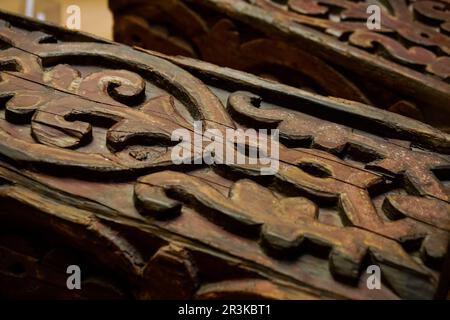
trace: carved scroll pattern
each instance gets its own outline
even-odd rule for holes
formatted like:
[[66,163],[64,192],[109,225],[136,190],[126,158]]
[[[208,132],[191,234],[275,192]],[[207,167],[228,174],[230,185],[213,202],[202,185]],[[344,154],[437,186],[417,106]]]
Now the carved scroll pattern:
[[[378,55],[407,66],[424,74],[420,80],[427,84],[427,73],[444,80],[448,77],[449,57],[444,48],[449,39],[443,28],[440,33],[432,21],[439,22],[446,17],[445,3],[429,5],[424,1],[411,4],[410,8],[396,1],[389,7],[383,6],[382,19],[386,24],[380,32],[369,31],[366,26],[368,4],[363,1],[281,1],[261,0],[257,1],[225,0],[214,2],[171,0],[136,1],[132,4],[119,0],[110,0],[110,6],[114,13],[114,37],[116,41],[169,54],[193,57],[220,65],[248,72],[316,93],[358,101],[429,123],[446,131],[446,124],[441,124],[433,110],[438,107],[429,102],[414,98],[413,90],[387,90],[385,82],[374,72],[362,73],[351,61],[343,70],[342,63],[326,50],[318,49],[307,50],[308,44],[279,38],[274,31],[267,33],[267,29],[248,22],[239,10],[253,12],[252,7],[259,6],[269,11],[259,13],[261,17],[266,16],[270,17],[269,25],[285,24],[284,35],[289,35],[289,22],[304,24],[332,34],[352,45],[342,48],[358,55],[359,50],[354,50],[353,46],[375,53],[369,62],[379,61],[386,67]],[[407,70],[397,64],[390,64],[387,70],[400,73]],[[400,85],[406,87],[407,80]],[[229,10],[236,11],[232,15]]]
[[[136,52],[111,44],[62,42],[40,32],[26,32],[4,23],[0,26],[0,38],[8,45],[0,53],[1,78],[0,95],[5,103],[4,119],[0,119],[0,151],[4,157],[36,166],[44,164],[65,170],[70,176],[72,168],[87,170],[91,173],[138,173],[158,167],[161,171],[140,177],[134,186],[134,202],[148,223],[172,223],[187,207],[224,229],[224,236],[249,238],[260,244],[268,256],[281,261],[295,259],[304,252],[316,253],[310,245],[327,248],[329,267],[336,281],[358,281],[367,258],[381,266],[386,280],[398,296],[428,298],[433,297],[438,281],[435,270],[439,268],[448,251],[450,210],[448,190],[432,171],[448,172],[450,164],[447,156],[425,151],[419,151],[397,142],[357,132],[351,128],[278,106],[260,106],[260,98],[246,91],[229,94],[227,110],[209,88],[190,74],[160,58]],[[277,126],[285,144],[296,143],[302,147],[280,147],[280,171],[264,182],[258,180],[257,174],[259,167],[254,165],[227,165],[224,172],[236,174],[236,178],[229,178],[217,168],[213,168],[218,176],[228,181],[227,192],[219,192],[219,183],[203,179],[187,168],[182,172],[170,171],[171,131],[180,128],[192,128],[192,119],[203,120],[205,129],[215,129],[222,133],[227,128],[250,127],[249,122],[265,128]],[[170,247],[161,249],[153,258],[183,266],[186,282],[185,296],[192,295],[198,285],[195,265],[185,251]],[[86,74],[78,67],[57,62],[75,56],[94,59],[99,64],[112,61],[126,69],[102,69]],[[419,250],[411,253],[404,247],[411,241],[419,241]],[[99,141],[93,132],[99,127],[106,128],[104,140]],[[147,267],[149,273],[163,272],[156,263]],[[375,197],[369,191],[378,188],[384,189]],[[449,150],[448,140],[443,139],[441,148]],[[325,217],[323,209],[331,211],[330,222]],[[401,191],[395,193],[389,184],[397,185]]]
[[[4,130],[0,132],[5,155],[26,162],[46,162],[59,166],[85,169],[94,171],[119,172],[159,166],[165,166],[170,164],[171,133],[177,128],[189,126],[190,116],[181,116],[175,109],[175,97],[167,91],[159,91],[157,96],[149,98],[145,93],[146,83],[140,75],[124,70],[102,70],[83,77],[79,71],[65,64],[58,64],[44,70],[42,66],[46,59],[75,55],[79,52],[79,56],[109,56],[118,46],[85,43],[64,44],[42,43],[52,38],[48,35],[38,32],[27,33],[3,23],[0,32],[0,37],[13,46],[0,52],[0,62],[4,70],[0,84],[1,96],[8,100],[6,104],[5,117],[11,123],[31,123],[31,134],[39,145],[16,139]],[[205,121],[205,129],[218,127],[217,123],[233,128],[233,124],[216,96],[211,93],[208,88],[184,71],[155,57],[144,59],[140,63],[145,65],[157,80],[165,85],[185,102],[194,119]],[[70,149],[77,149],[93,141],[92,123],[108,128],[106,138],[106,149],[101,152],[77,152]],[[150,144],[149,148],[120,153],[129,144]],[[88,123],[82,120],[88,118]]]
[[348,39],[348,43],[359,48],[370,50],[379,45],[385,50],[389,59],[413,67],[419,66],[427,72],[446,81],[450,76],[450,40],[448,36],[450,19],[450,5],[449,1],[397,0],[390,0],[377,2],[381,8],[381,30],[368,30],[366,23],[369,16],[367,10],[370,1],[326,0],[289,0],[280,5],[278,1],[268,0],[258,0],[254,2],[261,7],[278,11],[291,21],[317,28],[341,39]]
[[[330,271],[338,277],[358,279],[364,257],[370,256],[373,261],[409,272],[417,273],[410,268],[417,263],[406,254],[398,244],[421,238],[421,249],[422,261],[427,264],[436,259],[441,260],[447,254],[449,237],[449,213],[448,192],[431,170],[448,168],[449,161],[426,152],[413,151],[379,138],[353,132],[350,128],[291,111],[287,112],[277,109],[258,108],[259,97],[243,92],[236,92],[229,97],[228,108],[241,119],[246,117],[266,125],[277,123],[281,136],[290,141],[306,141],[312,149],[281,147],[280,153],[281,165],[273,181],[285,187],[275,187],[279,192],[292,187],[307,197],[278,197],[268,189],[250,180],[242,179],[233,183],[227,195],[222,194],[200,179],[187,174],[168,171],[152,174],[139,179],[135,189],[136,201],[143,214],[148,214],[157,219],[174,219],[185,205],[207,209],[202,211],[211,220],[229,230],[251,237],[256,237],[268,254],[277,257],[294,257],[310,243],[330,248]],[[368,189],[381,183],[383,174],[399,177],[409,191],[405,193],[386,193],[381,203],[372,200]],[[329,201],[337,201],[337,210],[342,216],[342,222],[336,225],[329,225],[319,218],[319,206]],[[410,295],[401,284],[403,275],[398,274],[394,276],[385,269],[389,282],[402,297]],[[345,157],[350,156],[361,159],[373,159],[360,168],[350,166],[332,153]],[[230,170],[238,169],[241,175],[254,176],[255,168],[250,165],[231,165]],[[377,175],[368,170],[381,173]],[[396,251],[395,258],[390,255]]]

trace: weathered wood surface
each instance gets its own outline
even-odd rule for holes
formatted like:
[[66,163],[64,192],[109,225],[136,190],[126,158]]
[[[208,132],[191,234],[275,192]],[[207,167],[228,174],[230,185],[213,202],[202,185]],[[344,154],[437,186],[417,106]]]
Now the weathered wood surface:
[[174,55],[182,55],[249,72],[324,95],[338,97],[369,104],[429,123],[445,131],[450,131],[449,121],[450,113],[450,39],[449,35],[450,17],[450,3],[446,0],[434,1],[426,0],[398,0],[380,1],[382,30],[369,30],[366,25],[368,17],[367,8],[373,1],[327,0],[253,0],[110,0],[110,6],[114,14],[114,37],[116,41]]
[[[9,297],[120,298],[188,298],[349,299],[421,299],[444,298],[448,290],[448,250],[450,226],[450,135],[420,122],[362,104],[326,98],[229,69],[217,67],[205,62],[143,51],[0,12],[0,77],[0,295]],[[214,129],[221,133],[230,128],[279,128],[281,138],[279,171],[273,176],[258,176],[255,166],[191,164],[173,166],[170,155],[174,145],[170,139],[172,130],[182,127],[192,132],[194,119],[203,122],[203,130]],[[71,264],[80,265],[83,271],[82,291],[66,289],[66,267]],[[382,290],[368,290],[366,267],[372,264],[379,265],[382,271]],[[188,158],[196,157],[193,149]]]

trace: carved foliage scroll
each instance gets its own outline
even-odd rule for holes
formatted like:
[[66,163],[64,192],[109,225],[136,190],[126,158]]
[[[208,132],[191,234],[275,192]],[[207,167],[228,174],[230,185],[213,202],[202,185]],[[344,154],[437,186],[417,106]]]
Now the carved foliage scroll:
[[[0,95],[3,106],[0,115],[0,196],[15,199],[65,221],[60,230],[71,230],[66,236],[77,240],[75,230],[87,230],[77,243],[99,245],[104,241],[134,284],[144,279],[136,295],[143,298],[164,298],[163,286],[174,286],[169,297],[184,298],[230,294],[237,290],[243,295],[256,295],[248,286],[269,288],[272,297],[303,297],[322,292],[339,297],[362,297],[368,294],[359,286],[368,262],[380,265],[389,295],[404,298],[433,298],[440,283],[442,264],[448,253],[450,210],[447,178],[450,167],[448,155],[418,148],[410,142],[384,138],[334,122],[332,118],[302,111],[284,103],[275,105],[248,91],[229,92],[226,87],[211,88],[185,70],[161,58],[110,43],[69,41],[38,31],[27,31],[3,22],[0,27],[0,37],[5,44],[0,53]],[[272,176],[260,177],[258,164],[202,164],[176,167],[171,160],[171,132],[182,127],[194,135],[193,120],[202,121],[204,129],[225,133],[226,129],[277,128],[280,132],[279,170]],[[428,147],[438,140],[442,150],[449,150],[448,137],[441,132]],[[310,259],[319,272],[303,267],[304,259]],[[214,271],[221,268],[233,270],[228,278]],[[292,282],[292,290],[280,285],[287,276]],[[224,147],[235,148],[235,144],[225,139]],[[161,280],[152,285],[150,280],[156,274]],[[196,156],[192,151],[186,155],[190,159]],[[90,241],[91,232],[98,238]]]

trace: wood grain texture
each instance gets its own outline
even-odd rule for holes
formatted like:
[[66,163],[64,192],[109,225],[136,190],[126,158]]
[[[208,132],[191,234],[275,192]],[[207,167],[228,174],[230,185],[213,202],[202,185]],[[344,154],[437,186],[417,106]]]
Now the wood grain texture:
[[[29,298],[50,297],[82,299],[91,298],[184,299],[253,298],[276,299],[422,299],[445,298],[448,290],[448,265],[450,198],[450,135],[421,122],[362,104],[320,96],[244,73],[195,60],[139,50],[31,20],[0,12],[0,102],[0,296]],[[195,138],[194,121],[202,121],[204,133],[208,128],[225,137],[226,129],[280,129],[279,169],[274,175],[260,176],[261,164],[173,164],[170,155],[175,146],[170,138],[173,130],[184,129]],[[83,272],[82,291],[67,291],[65,268],[70,264],[81,265]],[[366,268],[373,263],[381,267],[382,289],[368,290]],[[199,146],[190,145],[185,160],[196,160]],[[220,143],[223,148],[236,148],[235,142],[225,139]]]
[[116,41],[169,54],[197,58],[223,66],[241,70],[320,94],[343,98],[368,104],[429,123],[445,131],[450,131],[448,122],[450,99],[449,77],[450,73],[450,40],[448,33],[450,3],[445,1],[405,0],[380,1],[381,15],[381,30],[369,30],[366,25],[369,15],[366,10],[372,1],[326,0],[258,0],[254,1],[236,0],[109,0],[114,16],[114,37]]

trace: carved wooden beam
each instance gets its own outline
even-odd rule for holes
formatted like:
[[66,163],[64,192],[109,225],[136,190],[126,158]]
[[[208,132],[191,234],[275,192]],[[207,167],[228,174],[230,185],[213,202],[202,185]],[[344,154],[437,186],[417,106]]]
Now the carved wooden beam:
[[[180,299],[247,298],[287,299],[421,299],[444,298],[448,290],[450,213],[450,136],[421,122],[359,103],[327,98],[247,74],[196,60],[147,52],[39,22],[0,12],[0,296],[21,297]],[[278,168],[270,175],[261,175],[263,164],[196,161],[206,153],[208,143],[172,142],[172,132],[181,129],[193,137],[213,131],[220,148],[237,149],[235,141],[217,139],[233,129],[278,129],[281,141],[278,147]],[[68,290],[66,268],[70,265],[80,266],[82,274],[81,290]],[[371,291],[366,284],[370,264],[380,267],[382,287]],[[183,147],[183,164],[174,164],[172,152]],[[202,123],[200,134],[193,122]],[[240,144],[251,149],[250,141]],[[243,157],[250,159],[250,150]]]
[[450,17],[450,4],[446,1],[413,1],[399,0],[379,1],[381,29],[369,30],[366,23],[370,15],[367,10],[372,1],[329,0],[324,1],[312,0],[143,0],[109,0],[110,6],[114,14],[114,37],[116,41],[173,55],[182,55],[249,72],[317,93],[366,103],[426,122],[448,132],[450,112],[450,39],[449,35]]

